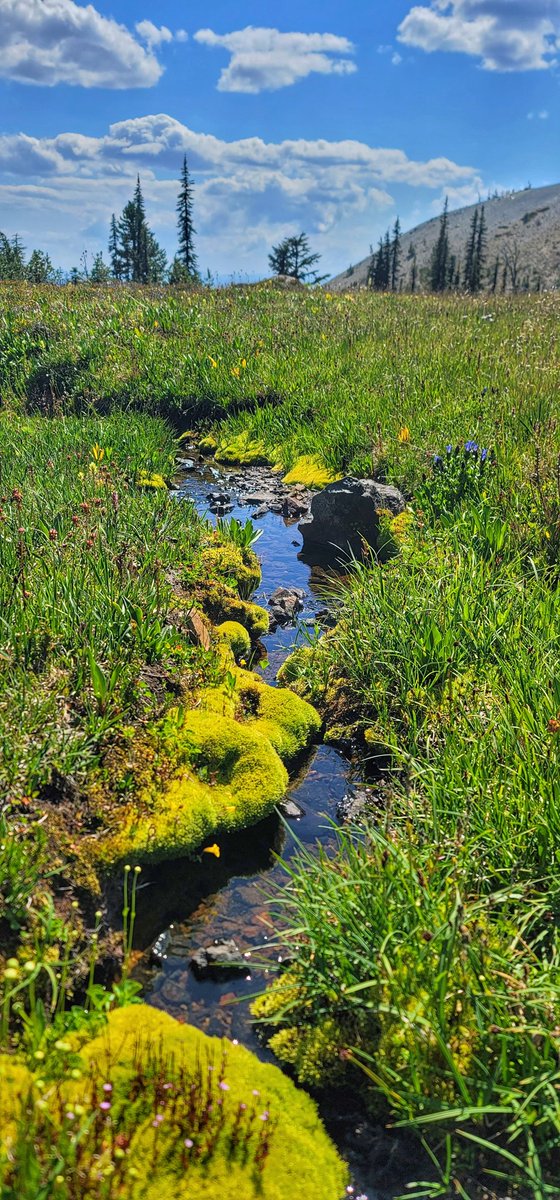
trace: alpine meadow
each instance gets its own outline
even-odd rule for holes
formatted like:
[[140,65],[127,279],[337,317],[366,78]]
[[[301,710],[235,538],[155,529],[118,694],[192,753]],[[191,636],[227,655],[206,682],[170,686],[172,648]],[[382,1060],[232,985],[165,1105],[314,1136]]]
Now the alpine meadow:
[[549,150],[559,118],[560,0],[400,0],[371,5],[287,1],[273,28],[257,0],[233,6],[98,0],[0,0],[0,682],[0,1198],[8,1200],[550,1200],[560,1194],[560,202]]

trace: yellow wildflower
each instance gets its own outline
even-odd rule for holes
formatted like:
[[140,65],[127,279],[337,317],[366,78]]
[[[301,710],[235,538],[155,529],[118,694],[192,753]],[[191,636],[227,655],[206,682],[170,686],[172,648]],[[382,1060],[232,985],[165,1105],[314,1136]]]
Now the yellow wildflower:
[[216,858],[219,858],[221,853],[220,848],[215,842],[214,844],[203,849],[203,853],[213,854]]
[[408,426],[404,426],[399,430],[398,437],[398,441],[401,443],[406,443],[410,441],[410,431]]

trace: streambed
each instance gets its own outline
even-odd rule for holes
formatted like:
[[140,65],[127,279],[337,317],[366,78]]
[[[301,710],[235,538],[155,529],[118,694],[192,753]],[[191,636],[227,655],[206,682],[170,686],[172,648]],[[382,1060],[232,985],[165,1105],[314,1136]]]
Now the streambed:
[[[300,819],[286,820],[275,814],[254,827],[220,839],[220,858],[202,853],[199,861],[181,860],[144,868],[138,895],[135,943],[138,954],[135,976],[143,983],[145,1001],[211,1034],[238,1040],[265,1061],[277,1061],[256,1035],[249,1009],[250,998],[262,990],[268,976],[277,969],[279,949],[275,946],[266,895],[288,878],[277,858],[289,861],[300,846],[334,845],[333,825],[343,799],[361,784],[355,766],[332,746],[315,745],[292,778],[289,796],[303,810]],[[253,600],[264,607],[277,587],[302,589],[304,605],[294,624],[278,628],[262,639],[263,665],[252,664],[272,684],[280,667],[295,646],[305,640],[307,630],[328,618],[325,596],[316,572],[298,556],[302,544],[296,521],[268,511],[254,522],[263,531],[255,547],[262,566],[262,580]],[[418,1168],[417,1147],[366,1120],[358,1100],[351,1095],[334,1095],[332,1111],[321,1111],[328,1130],[352,1168],[354,1200],[383,1200],[400,1192]],[[245,521],[259,506],[241,502],[249,488],[271,478],[266,469],[222,469],[204,462],[183,476],[176,492],[177,502],[192,502],[200,514],[216,520],[209,510],[210,493],[228,494],[226,515]],[[223,978],[197,977],[189,963],[193,950],[233,939],[248,964],[243,972]],[[160,954],[154,959],[154,941]]]
[[[183,860],[145,867],[139,892],[135,934],[136,948],[145,953],[136,970],[144,984],[146,1001],[212,1034],[237,1038],[262,1058],[273,1058],[256,1036],[250,1018],[248,998],[261,990],[267,974],[277,966],[278,948],[266,947],[272,936],[265,895],[287,878],[276,856],[289,860],[300,843],[307,847],[334,842],[331,821],[353,782],[354,771],[350,762],[331,746],[314,746],[292,780],[289,796],[304,813],[299,819],[284,821],[276,814],[255,826],[220,840],[220,858],[205,853],[199,862]],[[312,569],[297,556],[301,541],[296,522],[269,511],[254,523],[263,531],[255,547],[261,563],[262,581],[253,599],[264,607],[278,586],[301,589],[303,606],[294,625],[280,627],[262,638],[262,666],[254,665],[268,682],[274,682],[278,669],[296,644],[304,639],[307,627],[316,625],[325,609],[325,596],[313,588]],[[210,493],[229,495],[228,514],[244,522],[258,505],[239,502],[247,490],[247,475],[205,464],[183,476],[176,493],[177,502],[193,502],[199,514],[217,519],[209,510]],[[198,978],[188,963],[193,950],[227,939],[234,939],[247,962],[247,972],[225,978]],[[162,935],[163,956],[154,965],[153,944]],[[253,483],[259,473],[251,470]]]

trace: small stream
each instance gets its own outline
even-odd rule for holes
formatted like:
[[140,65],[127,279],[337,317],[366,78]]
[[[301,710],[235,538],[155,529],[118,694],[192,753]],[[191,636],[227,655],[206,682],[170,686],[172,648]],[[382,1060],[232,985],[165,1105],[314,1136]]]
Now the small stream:
[[[199,860],[178,860],[144,868],[138,895],[135,944],[138,955],[135,975],[143,984],[145,1001],[215,1036],[234,1038],[265,1061],[277,1062],[256,1034],[249,1011],[250,998],[259,993],[280,962],[266,896],[288,879],[277,857],[289,862],[300,846],[335,846],[333,826],[340,803],[360,782],[351,763],[331,746],[313,746],[291,781],[289,796],[303,811],[298,820],[283,820],[277,813],[249,829],[220,838],[220,858],[202,853]],[[270,596],[279,586],[303,589],[303,607],[294,626],[280,627],[262,639],[262,666],[252,664],[272,684],[282,662],[307,633],[329,616],[316,572],[297,555],[302,545],[296,521],[268,512],[254,524],[263,531],[255,547],[262,567],[262,582],[253,599],[266,608]],[[357,1097],[350,1094],[334,1099],[332,1112],[322,1112],[328,1130],[352,1169],[354,1200],[385,1200],[409,1181],[410,1150],[377,1126],[365,1119]],[[180,479],[176,500],[193,502],[199,514],[210,518],[208,495],[212,492],[228,493],[231,505],[226,514],[245,522],[257,505],[239,503],[254,483],[258,491],[258,471],[222,470],[203,462]],[[193,951],[228,939],[234,940],[246,963],[246,971],[224,978],[197,978],[189,962]],[[163,933],[164,954],[154,961],[153,946]],[[269,476],[264,469],[260,477],[264,483]]]
[[[335,749],[321,744],[312,748],[292,779],[289,796],[304,812],[300,819],[285,822],[277,813],[251,828],[220,839],[220,858],[202,854],[200,861],[177,860],[144,869],[138,898],[135,940],[137,950],[145,952],[135,972],[144,984],[146,1001],[214,1035],[236,1038],[263,1059],[274,1059],[256,1035],[250,1018],[248,998],[261,990],[266,978],[278,965],[278,947],[267,946],[273,938],[266,896],[287,877],[277,859],[289,860],[299,845],[333,844],[332,819],[336,819],[337,807],[349,790],[353,772],[351,764]],[[254,522],[263,531],[255,547],[261,563],[262,582],[253,599],[266,608],[270,594],[279,586],[301,588],[305,595],[296,626],[280,627],[262,639],[263,655],[260,673],[272,684],[283,661],[325,610],[325,597],[312,588],[312,569],[297,557],[301,541],[296,521],[289,522],[273,512]],[[256,506],[239,504],[239,494],[248,489],[242,475],[205,464],[183,477],[175,497],[193,502],[199,513],[214,521],[207,497],[213,492],[227,493],[233,506],[226,514],[245,521]],[[222,979],[198,978],[188,963],[193,950],[233,938],[247,962],[247,973]],[[165,932],[165,956],[155,967],[151,946]]]

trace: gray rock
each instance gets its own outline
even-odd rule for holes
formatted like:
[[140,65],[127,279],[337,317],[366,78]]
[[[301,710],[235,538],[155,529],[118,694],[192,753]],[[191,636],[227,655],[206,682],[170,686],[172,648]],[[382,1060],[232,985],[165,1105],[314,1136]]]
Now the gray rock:
[[194,471],[196,468],[196,464],[194,460],[189,458],[180,458],[177,460],[179,468],[183,471]]
[[388,510],[394,517],[405,510],[405,498],[398,489],[369,479],[359,479],[349,476],[328,486],[312,498],[310,520],[301,522],[298,528],[303,537],[304,549],[319,550],[332,557],[353,555],[358,557],[362,554],[362,539],[375,550],[379,550],[379,510]]
[[242,954],[235,942],[231,939],[226,939],[195,951],[190,958],[190,964],[195,975],[200,979],[209,977],[218,978],[226,978],[230,975],[242,974],[247,972],[247,964],[243,960]]
[[207,501],[214,505],[218,505],[220,506],[228,503],[231,499],[230,494],[223,492],[209,492],[206,497]]
[[298,588],[291,588],[279,587],[271,595],[269,599],[269,606],[271,610],[271,626],[275,627],[289,624],[294,621],[296,614],[303,609],[303,601],[305,597],[305,590]]
[[282,815],[287,819],[294,820],[298,820],[305,816],[305,810],[291,798],[288,797],[280,802],[277,807]]

